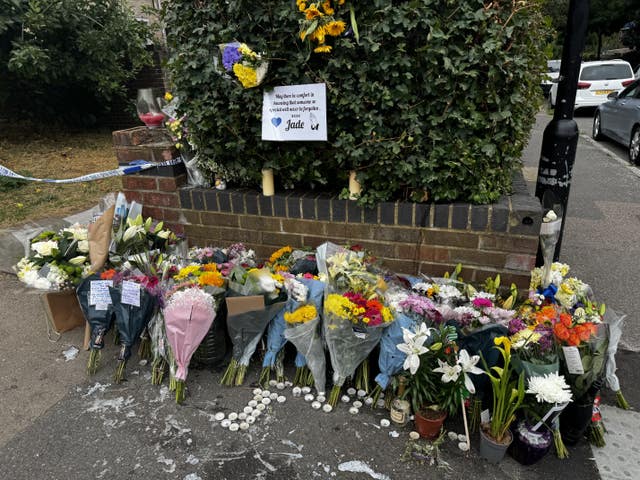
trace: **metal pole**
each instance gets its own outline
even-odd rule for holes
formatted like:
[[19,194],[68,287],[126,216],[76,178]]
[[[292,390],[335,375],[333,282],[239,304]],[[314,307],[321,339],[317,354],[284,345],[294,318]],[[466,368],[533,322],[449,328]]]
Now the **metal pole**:
[[[543,207],[550,208],[549,202],[551,198],[562,205],[562,222],[560,235],[554,254],[554,261],[558,260],[560,252],[566,216],[573,164],[574,164],[579,133],[577,125],[573,117],[573,113],[582,53],[585,42],[589,10],[589,0],[571,0],[569,6],[566,31],[564,40],[555,110],[553,119],[544,130],[535,194],[543,203]],[[542,265],[542,257],[539,250],[537,264]]]

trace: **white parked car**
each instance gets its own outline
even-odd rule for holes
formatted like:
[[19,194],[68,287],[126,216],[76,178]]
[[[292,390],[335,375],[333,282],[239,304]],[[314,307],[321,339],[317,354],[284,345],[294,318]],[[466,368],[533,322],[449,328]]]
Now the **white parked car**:
[[[606,61],[597,61],[583,62],[580,68],[574,109],[585,107],[595,107],[607,101],[607,97],[610,93],[619,92],[634,81],[634,73],[631,66],[628,62],[621,60],[610,60]],[[552,107],[555,107],[557,98],[558,83],[554,83],[551,88],[549,95],[549,100]]]

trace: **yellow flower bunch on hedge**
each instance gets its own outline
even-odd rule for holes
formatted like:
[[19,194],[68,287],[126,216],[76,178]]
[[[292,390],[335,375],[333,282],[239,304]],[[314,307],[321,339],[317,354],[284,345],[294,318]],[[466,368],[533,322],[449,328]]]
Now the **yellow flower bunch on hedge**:
[[344,4],[345,0],[325,0],[321,2],[308,4],[306,0],[297,0],[297,6],[299,11],[305,16],[300,22],[301,26],[301,30],[299,35],[301,40],[305,40],[317,44],[313,51],[317,53],[328,53],[332,51],[332,46],[326,43],[327,37],[336,37],[342,34],[346,28],[346,22],[335,19],[336,8]]

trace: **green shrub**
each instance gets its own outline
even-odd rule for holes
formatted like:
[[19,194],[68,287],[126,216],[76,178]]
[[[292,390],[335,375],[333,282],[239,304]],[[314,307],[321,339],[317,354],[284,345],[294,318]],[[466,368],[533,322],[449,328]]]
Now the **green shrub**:
[[42,122],[52,120],[86,124],[95,122],[98,117],[107,110],[114,97],[125,97],[127,81],[133,79],[142,67],[150,63],[151,57],[144,44],[151,35],[148,26],[136,20],[132,11],[123,0],[94,1],[82,0],[2,0],[0,7],[0,113],[20,117],[30,117]]
[[[314,53],[308,42],[299,39],[301,15],[294,1],[269,2],[173,0],[164,4],[163,16],[172,53],[168,63],[183,113],[187,115],[190,139],[200,152],[203,168],[243,185],[257,185],[262,167],[273,167],[284,188],[298,187],[337,190],[345,186],[349,170],[356,169],[363,188],[362,205],[370,205],[387,199],[410,198],[414,200],[492,202],[510,188],[512,170],[516,168],[539,104],[539,84],[545,60],[543,50],[546,34],[538,0],[485,2],[477,0],[432,0],[352,2],[356,23],[342,36],[331,39],[331,53]],[[261,142],[262,90],[273,86],[322,82],[327,86],[328,142]],[[266,81],[258,88],[246,89],[218,72],[214,63],[220,43],[242,41],[271,59]],[[349,3],[336,7],[335,17],[350,23]]]

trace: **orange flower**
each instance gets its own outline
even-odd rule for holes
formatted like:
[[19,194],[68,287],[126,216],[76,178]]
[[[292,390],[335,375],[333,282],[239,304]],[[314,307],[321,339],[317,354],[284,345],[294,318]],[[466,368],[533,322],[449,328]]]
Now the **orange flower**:
[[217,265],[214,263],[209,263],[202,266],[202,271],[207,272],[217,272]]
[[561,313],[560,316],[560,321],[566,328],[570,328],[572,324],[572,318],[570,314],[565,313]]
[[218,272],[206,272],[198,277],[198,284],[202,286],[213,286],[220,287],[223,285],[224,281],[220,273]]
[[580,343],[580,338],[575,331],[571,331],[569,338],[567,341],[568,345],[573,346],[578,346]]
[[114,276],[116,272],[116,270],[114,269],[110,269],[101,273],[100,278],[104,280],[111,280]]
[[556,337],[560,340],[564,341],[568,340],[570,335],[569,331],[563,324],[559,323],[558,323],[554,325],[554,333]]
[[316,4],[312,4],[306,9],[305,14],[307,20],[311,20],[324,15],[317,9]]
[[591,332],[588,326],[584,325],[576,325],[575,329],[581,341],[585,342],[588,341],[591,336]]

